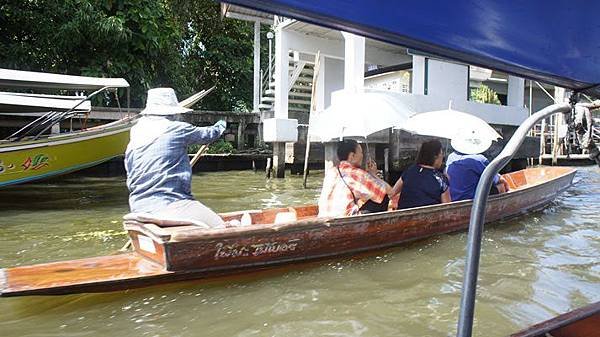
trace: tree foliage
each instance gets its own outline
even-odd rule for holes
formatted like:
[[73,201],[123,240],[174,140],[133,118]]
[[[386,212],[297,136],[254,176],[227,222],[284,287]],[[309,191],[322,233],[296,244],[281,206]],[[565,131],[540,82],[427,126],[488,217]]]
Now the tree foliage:
[[214,85],[218,88],[201,103],[205,109],[226,110],[250,106],[252,90],[252,28],[248,23],[227,19],[221,19],[219,4],[210,0],[191,1],[171,0],[5,0],[0,5],[0,67],[21,70],[41,71],[85,76],[124,77],[132,85],[132,106],[143,106],[147,89],[159,86],[173,86],[181,99]]
[[471,94],[471,99],[476,102],[494,104],[501,105],[501,102],[498,97],[497,93],[486,85],[482,85],[476,89],[472,89]]

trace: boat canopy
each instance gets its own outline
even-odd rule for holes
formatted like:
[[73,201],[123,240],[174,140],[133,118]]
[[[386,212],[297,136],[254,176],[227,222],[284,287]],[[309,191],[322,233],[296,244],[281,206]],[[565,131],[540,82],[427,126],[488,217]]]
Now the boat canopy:
[[600,2],[560,0],[503,1],[491,0],[466,0],[444,1],[428,0],[403,3],[396,1],[342,0],[226,0],[229,3],[288,17],[394,44],[400,45],[440,57],[500,71],[526,78],[537,80],[600,97],[600,25],[594,24],[597,20],[596,15],[600,10]]
[[124,78],[106,78],[90,77],[67,75],[38,72],[23,71],[6,69],[0,69],[0,87],[7,88],[26,88],[30,89],[37,88],[53,89],[96,90],[106,87],[115,88],[128,88],[129,84]]
[[72,109],[76,106],[75,110],[79,112],[87,112],[91,110],[91,104],[89,100],[79,104],[81,100],[85,99],[87,97],[43,95],[31,95],[19,93],[0,92],[0,113],[26,113],[39,112],[51,110],[56,111],[66,111]]

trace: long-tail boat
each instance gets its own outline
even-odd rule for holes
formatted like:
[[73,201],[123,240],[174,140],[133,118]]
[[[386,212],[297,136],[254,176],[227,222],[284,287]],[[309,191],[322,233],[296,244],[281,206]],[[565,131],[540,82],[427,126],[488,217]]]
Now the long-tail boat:
[[135,122],[135,118],[128,117],[103,125],[60,133],[49,132],[53,127],[60,126],[59,122],[76,117],[87,116],[91,110],[90,99],[98,94],[112,91],[122,88],[129,90],[129,82],[120,78],[100,78],[0,69],[0,87],[21,90],[52,91],[62,93],[66,91],[87,90],[95,92],[86,96],[74,96],[20,92],[0,92],[0,113],[17,114],[23,116],[37,116],[37,118],[0,142],[0,187],[8,186],[51,177],[79,170],[96,165],[123,154],[128,142],[130,129]]
[[[106,292],[184,280],[206,278],[259,270],[267,267],[353,254],[400,245],[407,242],[466,229],[468,225],[472,201],[460,201],[450,203],[388,212],[336,218],[317,218],[317,205],[220,214],[226,222],[251,217],[251,225],[214,230],[205,229],[185,223],[176,226],[164,227],[141,221],[127,220],[123,223],[133,243],[134,252],[68,261],[0,269],[0,296],[55,295],[86,292]],[[510,192],[490,197],[486,217],[486,221],[496,221],[513,217],[544,207],[571,184],[575,173],[575,169],[559,167],[538,167],[505,174],[511,188]]]

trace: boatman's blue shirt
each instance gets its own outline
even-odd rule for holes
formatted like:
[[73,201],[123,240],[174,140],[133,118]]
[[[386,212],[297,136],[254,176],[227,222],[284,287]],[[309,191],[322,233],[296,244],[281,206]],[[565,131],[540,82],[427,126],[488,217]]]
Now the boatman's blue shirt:
[[[449,177],[450,185],[450,192],[452,201],[457,201],[462,200],[473,199],[475,194],[476,188],[480,178],[485,168],[489,163],[486,157],[480,154],[476,154],[470,155],[453,152],[448,157],[446,164],[446,171]],[[498,184],[500,176],[496,175],[494,179],[494,185]]]
[[155,212],[161,210],[171,203],[180,200],[193,200],[191,189],[191,170],[190,161],[187,151],[188,145],[195,144],[208,144],[220,137],[225,129],[225,122],[220,122],[210,127],[196,127],[188,123],[170,120],[164,117],[152,116],[142,117],[131,131],[130,142],[125,154],[125,166],[127,173],[127,185],[130,192],[129,201],[131,212]]

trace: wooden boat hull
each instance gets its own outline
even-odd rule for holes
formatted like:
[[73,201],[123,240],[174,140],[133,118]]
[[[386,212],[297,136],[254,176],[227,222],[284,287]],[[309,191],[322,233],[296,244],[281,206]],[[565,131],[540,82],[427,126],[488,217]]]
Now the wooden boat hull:
[[534,325],[526,329],[511,335],[510,337],[546,337],[550,336],[555,337],[589,337],[600,336],[600,301],[558,316],[546,321]]
[[[316,206],[308,206],[295,208],[299,221],[274,225],[275,214],[289,210],[281,209],[251,212],[254,223],[264,223],[245,227],[211,231],[194,228],[174,228],[152,231],[143,226],[131,226],[129,230],[136,252],[128,254],[5,269],[0,272],[0,296],[9,296],[43,294],[62,294],[78,292],[102,292],[169,282],[237,273],[277,265],[358,253],[387,247],[440,234],[466,229],[469,221],[471,201],[464,201],[447,204],[423,207],[399,211],[339,218],[314,218]],[[571,184],[575,170],[566,168],[539,168],[516,172],[506,176],[514,188],[536,177],[542,180],[506,194],[490,197],[485,220],[489,222],[516,216],[541,208]],[[226,219],[241,218],[242,212],[221,215]]]
[[129,120],[106,127],[99,127],[75,133],[58,135],[34,141],[27,141],[16,143],[6,143],[0,145],[0,187],[23,183],[52,177],[90,167],[106,161],[123,154],[129,140],[129,130],[133,124]]

